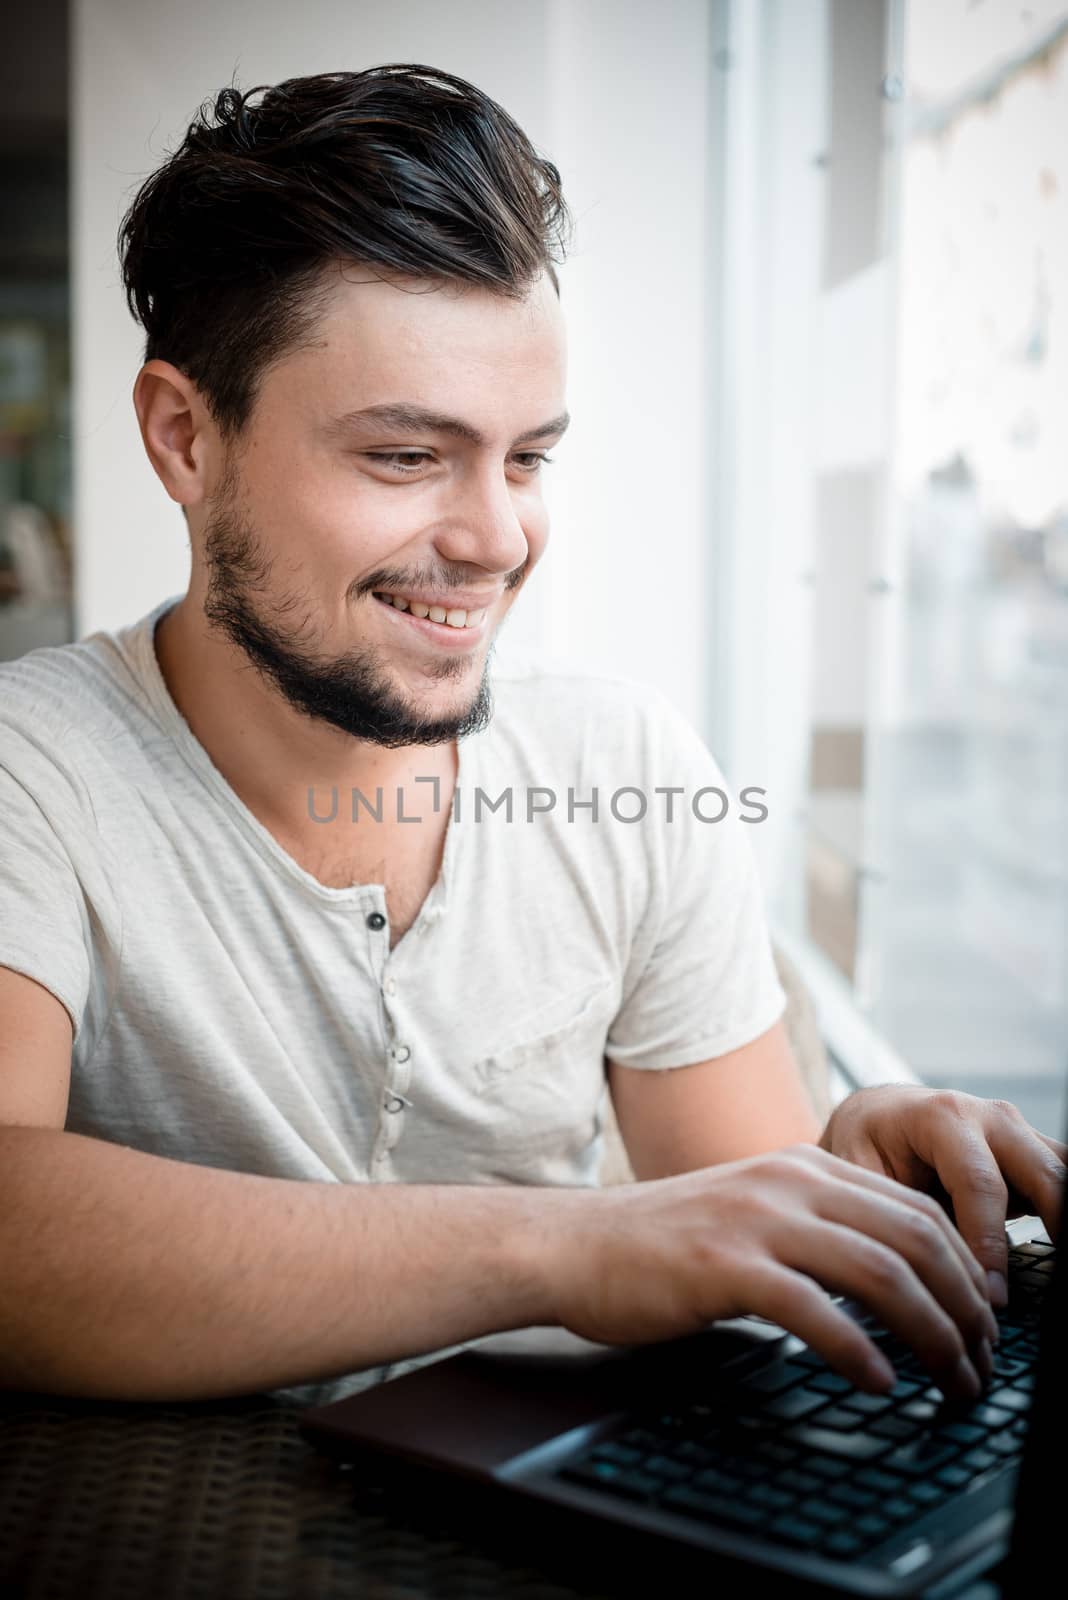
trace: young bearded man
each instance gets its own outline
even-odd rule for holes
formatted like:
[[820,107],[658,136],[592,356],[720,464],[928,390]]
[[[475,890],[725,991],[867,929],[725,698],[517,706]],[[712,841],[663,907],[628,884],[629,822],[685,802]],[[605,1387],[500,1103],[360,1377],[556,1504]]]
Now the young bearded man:
[[[132,395],[147,456],[187,521],[193,558],[189,591],[133,624],[0,667],[0,1384],[61,1393],[134,1399],[204,1397],[342,1381],[346,1391],[499,1330],[552,1324],[609,1344],[657,1340],[751,1311],[796,1331],[861,1388],[886,1387],[890,1369],[831,1295],[857,1296],[915,1348],[943,1389],[972,1396],[989,1368],[1010,1211],[1033,1210],[1055,1228],[1066,1152],[1007,1105],[907,1085],[854,1093],[820,1130],[791,1054],[745,826],[736,809],[716,822],[717,763],[667,699],[633,681],[543,665],[490,672],[493,640],[547,546],[542,463],[566,430],[564,321],[553,262],[568,219],[558,176],[505,113],[470,84],[425,66],[396,65],[220,95],[136,197],[119,235],[127,297],[148,338]],[[605,1079],[638,1184],[597,1189]]]

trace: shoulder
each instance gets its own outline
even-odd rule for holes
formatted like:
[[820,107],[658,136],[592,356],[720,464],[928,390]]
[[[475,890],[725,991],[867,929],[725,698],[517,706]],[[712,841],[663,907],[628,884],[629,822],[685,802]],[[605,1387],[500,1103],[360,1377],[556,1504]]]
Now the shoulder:
[[145,713],[144,698],[125,645],[130,628],[114,632],[100,631],[80,641],[34,649],[12,661],[0,662],[0,765],[31,789],[43,778],[66,770],[76,782],[115,746],[115,741],[136,733],[137,718]]

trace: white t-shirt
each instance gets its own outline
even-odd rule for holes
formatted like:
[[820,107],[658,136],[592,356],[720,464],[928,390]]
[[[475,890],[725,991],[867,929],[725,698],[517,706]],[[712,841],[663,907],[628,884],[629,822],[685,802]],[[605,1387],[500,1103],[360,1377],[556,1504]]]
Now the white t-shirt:
[[[606,1059],[653,1071],[716,1057],[758,1037],[780,1017],[786,1001],[776,976],[749,837],[755,806],[740,806],[700,737],[661,693],[637,682],[544,662],[491,669],[494,714],[486,729],[463,740],[441,871],[416,920],[391,951],[384,886],[326,887],[295,862],[231,789],[175,706],[155,659],[154,627],[175,596],[132,625],[0,664],[0,961],[45,985],[67,1008],[75,1031],[67,1129],[206,1166],[314,1181],[595,1185],[601,1158]],[[330,1399],[452,1351],[281,1394]],[[377,795],[339,792],[331,828],[372,828]],[[316,816],[330,816],[329,797],[315,791]]]

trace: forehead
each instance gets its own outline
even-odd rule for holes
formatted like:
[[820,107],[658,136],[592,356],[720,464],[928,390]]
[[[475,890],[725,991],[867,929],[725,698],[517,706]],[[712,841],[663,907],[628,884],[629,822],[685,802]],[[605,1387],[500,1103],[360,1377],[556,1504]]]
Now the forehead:
[[546,272],[516,300],[486,288],[395,276],[388,280],[373,276],[370,269],[347,265],[326,281],[326,303],[307,348],[321,362],[359,362],[360,369],[386,368],[397,376],[463,369],[472,377],[478,369],[511,372],[562,367],[565,348],[564,322],[558,296]]
[[486,438],[513,438],[565,411],[566,349],[560,301],[547,273],[517,300],[477,287],[398,277],[390,281],[374,276],[376,270],[349,263],[323,278],[321,309],[305,340],[266,370],[256,407],[257,424],[272,434],[310,433],[328,443],[336,438],[332,421],[358,409],[401,401],[466,420]]

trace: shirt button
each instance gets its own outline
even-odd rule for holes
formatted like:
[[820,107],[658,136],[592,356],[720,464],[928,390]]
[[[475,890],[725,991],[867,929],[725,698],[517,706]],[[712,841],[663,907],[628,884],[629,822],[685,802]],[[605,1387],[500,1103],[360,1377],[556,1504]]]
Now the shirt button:
[[383,986],[383,990],[387,995],[391,995],[395,994],[397,986],[395,978],[390,977],[385,980]]
[[372,931],[379,931],[386,926],[386,918],[381,912],[375,911],[366,916],[366,924]]
[[406,1044],[401,1044],[394,1047],[393,1052],[394,1059],[398,1062],[405,1062],[410,1058],[411,1052],[410,1048]]

